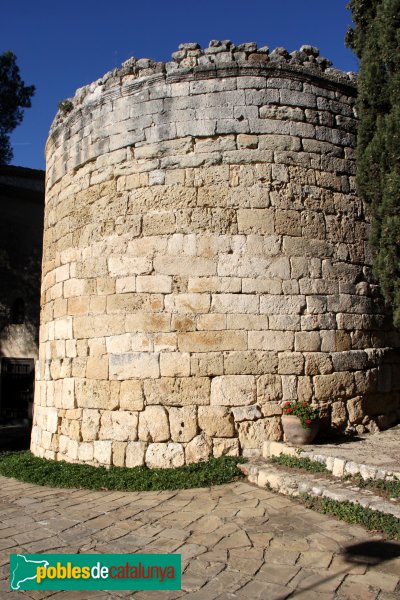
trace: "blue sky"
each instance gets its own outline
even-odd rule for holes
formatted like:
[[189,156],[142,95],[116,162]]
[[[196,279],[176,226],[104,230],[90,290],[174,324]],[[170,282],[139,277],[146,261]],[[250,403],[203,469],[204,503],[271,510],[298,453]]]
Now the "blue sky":
[[0,53],[10,49],[16,54],[22,77],[26,84],[34,84],[37,90],[31,108],[26,110],[23,123],[14,132],[11,137],[14,153],[12,164],[34,168],[45,168],[44,147],[50,125],[56,113],[59,101],[74,95],[76,89],[95,80],[130,57],[168,60],[181,42],[199,42],[204,48],[211,39],[230,39],[235,43],[255,41],[261,46],[267,45],[272,49],[277,46],[285,46],[290,52],[305,43],[319,47],[321,54],[332,60],[335,66],[346,71],[357,70],[357,61],[351,52],[344,47],[344,36],[352,18],[345,1],[299,0],[204,0],[195,2],[180,0],[142,0],[138,1],[72,0],[62,2],[51,0],[17,0],[4,3],[1,9],[0,38]]

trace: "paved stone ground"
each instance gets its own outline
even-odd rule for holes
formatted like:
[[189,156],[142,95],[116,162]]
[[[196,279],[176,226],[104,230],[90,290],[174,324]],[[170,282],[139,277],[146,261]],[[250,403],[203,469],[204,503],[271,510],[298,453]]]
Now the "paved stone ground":
[[[352,526],[308,510],[291,500],[243,482],[238,482],[212,488],[166,492],[131,493],[43,488],[0,477],[0,598],[12,600],[20,598],[78,600],[116,598],[131,598],[135,600],[173,600],[184,596],[193,600],[283,600],[290,597],[299,600],[395,600],[400,598],[400,544],[386,542],[357,526]],[[9,592],[9,553],[27,553],[94,553],[179,552],[183,558],[183,590],[178,592]]]
[[345,438],[341,438],[336,441],[324,441],[312,445],[304,446],[307,451],[312,451],[318,454],[323,454],[341,458],[359,463],[365,463],[388,470],[396,471],[400,470],[399,460],[400,450],[400,424],[388,430],[373,434],[368,434]]

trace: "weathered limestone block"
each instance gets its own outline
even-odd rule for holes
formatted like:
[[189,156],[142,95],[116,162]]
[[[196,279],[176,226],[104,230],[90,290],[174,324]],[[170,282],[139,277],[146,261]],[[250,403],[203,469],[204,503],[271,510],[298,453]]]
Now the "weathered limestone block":
[[128,440],[137,440],[138,422],[138,415],[139,414],[127,411],[104,411],[101,417],[101,426],[99,432],[99,439],[102,440],[129,441]]
[[106,338],[106,348],[108,353],[113,354],[122,354],[128,352],[132,349],[132,334],[126,333],[128,334],[123,334],[115,336],[111,336]]
[[119,467],[125,467],[125,455],[127,444],[126,442],[115,441],[112,445],[112,465]]
[[124,333],[125,329],[123,315],[105,315],[90,316],[76,316],[73,320],[73,336],[77,339],[86,339],[94,337],[115,335]]
[[93,460],[94,454],[94,450],[93,443],[88,442],[84,442],[79,444],[78,449],[78,460],[84,462],[89,462]]
[[212,452],[212,440],[203,433],[194,438],[193,440],[186,445],[185,450],[185,454],[186,464],[189,464],[202,461],[206,461]]
[[257,148],[258,144],[258,136],[254,135],[243,134],[239,134],[237,137],[237,143],[239,148],[248,148],[253,149]]
[[[175,442],[189,442],[197,435],[197,414],[196,407],[192,406],[186,406],[181,408],[170,408],[168,412],[171,435],[171,439]],[[199,407],[200,410],[203,407]]]
[[62,393],[61,408],[72,409],[76,407],[75,400],[75,382],[74,378],[64,378],[62,381]]
[[199,277],[217,275],[215,261],[200,257],[183,257],[179,256],[175,257],[164,257],[160,256],[155,258],[154,263],[154,268],[156,272],[168,275],[195,276]]
[[198,409],[198,419],[199,427],[210,437],[214,438],[215,436],[223,438],[224,437],[232,437],[234,434],[234,423],[230,409],[223,406],[210,406],[204,407],[200,406]]
[[108,356],[97,357],[99,356],[91,356],[87,358],[86,369],[86,377],[89,379],[97,379],[104,380],[108,379]]
[[212,379],[211,386],[210,404],[216,406],[241,406],[253,404],[256,398],[256,392],[255,377],[248,375],[225,375],[227,376],[216,377]]
[[273,351],[285,351],[292,350],[294,345],[294,333],[290,331],[281,332],[271,331],[265,331],[261,332],[257,331],[249,331],[248,338],[249,349]]
[[39,446],[40,445],[42,432],[40,428],[41,427],[35,426],[33,428],[32,426],[31,438],[31,442],[35,444],[35,446]]
[[[217,293],[237,293],[241,291],[241,279],[237,277],[194,277],[190,276],[188,280],[188,291],[192,293],[200,293],[204,292]],[[204,252],[217,253],[211,249],[210,249],[205,249]]]
[[[68,443],[66,453],[66,460],[69,461],[76,461],[78,458],[78,451],[79,445],[77,441],[72,439],[68,438]],[[46,448],[46,441],[43,435],[42,436],[42,442],[43,448]]]
[[238,224],[238,229],[239,233],[244,233],[248,234],[251,233],[274,234],[274,211],[270,209],[240,209],[237,214]]
[[73,322],[72,317],[69,316],[62,319],[57,319],[54,324],[54,333],[55,339],[70,339],[73,337],[72,324]]
[[110,465],[112,461],[112,441],[93,441],[93,447],[94,451],[93,453],[93,457],[99,464],[104,465]]
[[298,398],[297,391],[297,384],[298,378],[294,375],[290,376],[288,375],[284,375],[281,377],[282,383],[282,395],[284,401],[291,400],[295,400]]
[[257,314],[259,311],[259,301],[258,296],[247,294],[248,295],[234,294],[217,294],[212,297],[211,311],[218,313],[241,313],[239,314],[252,313]]
[[[66,454],[68,449],[69,439],[67,436],[61,435],[59,437],[59,452],[62,454]],[[39,436],[38,437],[40,443],[41,433],[41,431]]]
[[207,377],[165,378],[154,380],[149,379],[144,381],[144,393],[147,404],[158,404],[168,406],[208,405],[210,401],[210,379]]
[[143,383],[139,380],[130,379],[132,380],[126,380],[121,382],[119,394],[119,404],[121,410],[135,411],[139,411],[143,410],[144,402],[142,384]]
[[152,268],[152,263],[151,259],[145,257],[117,256],[111,256],[108,260],[108,267],[109,273],[112,277],[121,276],[128,276],[134,274],[142,274],[151,272]]
[[208,353],[193,353],[190,355],[191,359],[190,366],[192,376],[209,376],[222,375],[224,371],[224,360],[221,353],[213,352]]
[[45,430],[42,434],[41,442],[44,449],[47,450],[51,448],[52,435],[50,432],[46,431]]
[[281,404],[282,403],[278,402],[271,401],[266,403],[261,406],[261,410],[263,417],[279,416],[283,413]]
[[173,312],[174,311],[178,311],[183,314],[188,313],[192,313],[196,314],[209,312],[210,306],[210,298],[209,294],[197,294],[190,293],[186,294],[180,294],[178,297],[173,294],[165,296],[165,310]]
[[224,373],[227,375],[237,375],[241,374],[256,375],[260,375],[266,372],[273,373],[277,371],[278,365],[278,354],[273,352],[253,351],[233,351],[224,353]]
[[348,413],[348,418],[351,424],[357,423],[361,423],[364,418],[365,414],[364,402],[362,397],[358,396],[347,401],[346,405]]
[[160,353],[160,371],[161,377],[184,377],[190,375],[190,353],[169,352],[167,353]]
[[185,315],[173,314],[170,318],[170,327],[171,331],[177,332],[181,331],[185,332],[192,331],[196,329],[196,315]]
[[110,393],[111,389],[109,381],[96,380],[76,379],[75,391],[77,407],[86,408],[95,408],[113,410],[118,407],[118,397],[116,397]]
[[282,380],[281,376],[277,375],[264,375],[259,377],[257,381],[257,401],[262,405],[269,402],[274,402],[282,400],[283,396],[282,389]]
[[340,429],[344,427],[347,421],[348,416],[346,409],[346,404],[342,401],[332,402],[331,422],[333,426]]
[[263,330],[268,329],[269,321],[269,317],[265,315],[251,314],[235,313],[231,314],[229,312],[226,316],[226,325],[227,329],[246,330]]
[[350,398],[354,392],[354,377],[352,373],[344,372],[339,372],[326,375],[318,375],[314,377],[315,396],[317,400],[345,398]]
[[299,375],[303,373],[304,365],[304,355],[300,353],[280,353],[278,356],[279,361],[278,366],[278,372],[281,374],[295,374]]
[[196,325],[198,330],[222,330],[226,329],[227,325],[227,315],[223,314],[207,314],[203,315],[199,315],[196,319]]
[[315,331],[309,331],[305,332],[301,332],[295,333],[295,350],[302,352],[316,352],[320,350],[321,340],[319,332]]
[[198,332],[178,333],[178,347],[181,352],[205,352],[229,350],[247,350],[247,334],[242,331],[232,331],[202,332]]
[[249,406],[245,406],[232,408],[232,411],[234,418],[235,423],[242,421],[248,421],[255,420],[261,417],[262,415],[261,411],[258,406],[254,405]]
[[185,454],[182,445],[177,443],[150,443],[146,451],[145,460],[147,467],[152,468],[170,468],[182,466],[185,462]]
[[136,291],[136,276],[129,277],[124,277],[118,278],[115,282],[115,289],[110,293],[115,294],[113,293],[120,294],[134,292]]
[[[275,233],[297,236],[301,234],[301,224],[298,218],[297,212],[293,210],[282,210],[276,212],[275,219]],[[297,153],[291,153],[282,152],[278,153],[275,153],[275,162],[295,162],[300,155]]]
[[46,412],[47,420],[46,418],[46,423],[45,427],[48,432],[52,433],[56,433],[58,428],[59,420],[58,412],[56,408],[53,408],[49,407]]
[[328,354],[317,352],[319,353],[304,353],[305,361],[305,375],[323,375],[332,373],[333,368],[332,364],[332,360]]
[[101,415],[99,410],[87,409],[83,409],[82,414],[81,433],[83,441],[90,441],[97,440],[100,427],[100,419]]
[[71,420],[66,417],[61,421],[60,432],[61,434],[65,435],[71,439],[78,441],[80,441],[81,437],[81,425],[80,420]]
[[231,456],[239,456],[240,452],[239,443],[239,439],[225,438],[213,438],[213,456],[217,458],[224,455]]
[[133,353],[117,354],[109,354],[109,362],[110,378],[120,380],[136,378],[144,379],[151,378],[157,378],[160,376],[159,357],[158,353],[153,354],[145,352],[131,352]]
[[154,351],[159,352],[166,351],[173,352],[177,350],[177,337],[175,333],[162,333],[158,334],[155,334],[154,339]]
[[250,448],[261,449],[264,441],[268,439],[279,441],[282,439],[282,430],[279,417],[272,417],[270,418],[265,418],[254,421],[244,421],[238,424],[239,437],[241,448],[252,449]]
[[129,468],[138,466],[142,466],[145,464],[146,444],[140,441],[135,442],[128,442],[126,447],[126,451],[125,466]]
[[126,315],[126,330],[129,332],[144,332],[148,333],[157,332],[166,332],[170,331],[170,326],[171,318],[169,314],[154,313],[143,311],[135,311],[135,313]]
[[297,399],[308,402],[312,401],[313,395],[313,390],[312,381],[311,377],[306,376],[302,377],[302,376],[297,378]]
[[377,390],[378,378],[379,376],[378,369],[374,368],[363,371],[357,371],[354,373],[355,383],[356,389],[359,394],[369,394]]
[[[253,278],[259,276],[269,278],[288,279],[290,276],[290,264],[288,258],[284,256],[273,258],[265,258],[261,256],[246,255],[240,254],[223,254],[219,256],[218,267],[218,275],[225,277],[231,276],[236,277]],[[269,252],[265,250],[266,255],[274,252],[275,248],[279,249],[279,243],[275,247],[276,237],[270,240],[272,248]]]
[[139,440],[147,442],[159,442],[168,441],[170,438],[170,431],[168,415],[164,407],[160,406],[147,406],[143,411],[139,413],[139,423],[138,432]]
[[350,371],[357,370],[366,369],[368,365],[368,358],[366,353],[362,351],[353,351],[355,350],[347,352],[336,352],[331,354],[333,367],[335,371]]
[[63,288],[63,294],[64,298],[75,297],[73,296],[79,297],[84,296],[85,292],[87,288],[87,279],[82,279],[71,278],[65,282]]

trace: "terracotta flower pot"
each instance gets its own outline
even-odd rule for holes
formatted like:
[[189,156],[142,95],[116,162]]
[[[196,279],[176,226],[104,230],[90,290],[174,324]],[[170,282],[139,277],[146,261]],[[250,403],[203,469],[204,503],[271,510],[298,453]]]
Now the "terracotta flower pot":
[[311,444],[317,435],[319,428],[319,420],[314,420],[309,429],[303,428],[300,419],[294,415],[282,415],[282,425],[286,441],[294,445],[304,445]]

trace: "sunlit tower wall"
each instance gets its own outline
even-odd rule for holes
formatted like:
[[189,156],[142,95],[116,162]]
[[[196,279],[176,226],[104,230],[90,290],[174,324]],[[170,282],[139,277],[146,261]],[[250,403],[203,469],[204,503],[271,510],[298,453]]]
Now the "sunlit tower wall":
[[236,46],[228,41],[212,41],[206,50],[195,44],[182,44],[169,63],[132,59],[61,103],[46,145],[47,175],[40,343],[31,449],[36,456],[99,465],[173,467],[220,455],[256,454],[265,439],[282,440],[281,401],[295,399],[319,404],[324,428],[362,432],[389,427],[399,416],[399,364],[393,349],[399,341],[372,275],[367,247],[368,219],[362,200],[355,195],[354,165],[356,84],[354,76],[332,68],[314,47],[306,46],[290,54],[281,47],[271,52],[252,43]]

